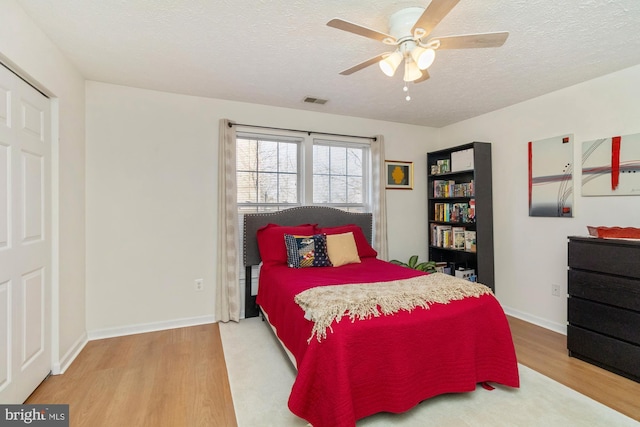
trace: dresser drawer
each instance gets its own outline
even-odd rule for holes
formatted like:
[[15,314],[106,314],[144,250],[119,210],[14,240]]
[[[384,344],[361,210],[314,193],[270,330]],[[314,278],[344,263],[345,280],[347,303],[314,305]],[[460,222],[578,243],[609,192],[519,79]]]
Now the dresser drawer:
[[569,267],[573,268],[636,278],[640,278],[640,262],[638,262],[638,253],[640,253],[640,243],[633,241],[629,241],[606,239],[571,238],[568,247],[568,259]]
[[[568,298],[568,320],[571,325],[578,326],[638,345],[640,345],[640,313],[573,297]],[[640,363],[640,359],[636,362]]]
[[575,296],[612,305],[640,312],[640,283],[638,280],[598,273],[590,272],[579,270],[569,270],[568,275],[568,295]]
[[640,347],[626,342],[617,340],[591,331],[574,326],[569,325],[567,329],[567,345],[571,356],[579,358],[630,378],[636,381],[640,381]]

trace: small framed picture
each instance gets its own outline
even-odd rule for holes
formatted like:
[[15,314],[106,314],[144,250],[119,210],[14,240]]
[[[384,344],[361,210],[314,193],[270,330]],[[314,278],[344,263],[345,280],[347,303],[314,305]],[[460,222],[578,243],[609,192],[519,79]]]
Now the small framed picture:
[[386,186],[387,189],[413,189],[413,162],[390,160],[385,160]]

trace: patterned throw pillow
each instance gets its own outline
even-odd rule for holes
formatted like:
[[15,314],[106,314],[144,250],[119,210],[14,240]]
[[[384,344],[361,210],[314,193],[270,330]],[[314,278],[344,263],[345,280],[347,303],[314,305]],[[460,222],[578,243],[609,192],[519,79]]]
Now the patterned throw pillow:
[[327,251],[326,234],[318,234],[310,236],[301,236],[286,234],[284,236],[287,253],[287,260],[289,267],[295,268],[312,267],[331,267],[332,265]]

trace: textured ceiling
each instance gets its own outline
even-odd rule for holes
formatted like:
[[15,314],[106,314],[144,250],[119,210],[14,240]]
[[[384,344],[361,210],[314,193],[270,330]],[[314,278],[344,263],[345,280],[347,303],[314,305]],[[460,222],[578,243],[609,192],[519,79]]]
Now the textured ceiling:
[[[419,84],[409,84],[412,101],[404,101],[402,72],[389,79],[375,65],[348,76],[338,75],[340,71],[388,50],[384,44],[325,26],[330,19],[338,17],[384,32],[388,32],[388,16],[405,7],[426,6],[430,0],[306,0],[17,0],[25,11],[89,80],[170,92],[436,127],[440,127],[498,109],[640,63],[640,0],[462,0],[431,33],[436,36],[502,31],[511,33],[505,45],[499,48],[439,51],[429,71],[431,78]],[[302,103],[305,96],[329,99],[325,105]]]

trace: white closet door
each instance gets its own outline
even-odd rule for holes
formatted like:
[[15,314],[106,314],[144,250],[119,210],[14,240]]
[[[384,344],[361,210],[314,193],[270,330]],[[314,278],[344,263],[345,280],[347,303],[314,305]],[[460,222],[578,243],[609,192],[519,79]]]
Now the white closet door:
[[50,101],[0,64],[0,403],[22,403],[48,374],[51,369],[51,159]]

